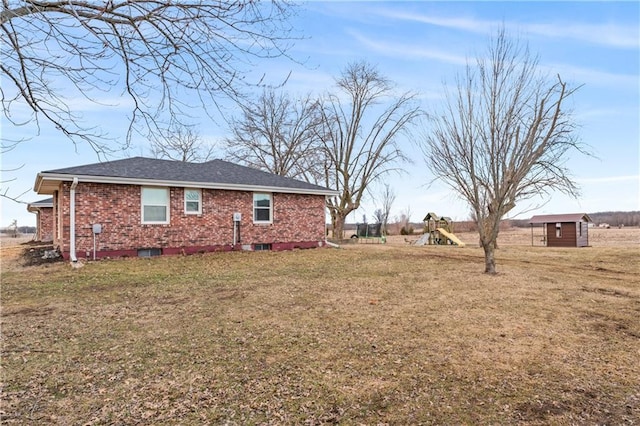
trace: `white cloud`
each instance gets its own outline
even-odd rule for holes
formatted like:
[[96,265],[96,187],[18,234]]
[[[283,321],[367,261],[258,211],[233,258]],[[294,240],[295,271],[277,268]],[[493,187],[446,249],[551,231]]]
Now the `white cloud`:
[[631,49],[636,49],[640,47],[640,40],[637,27],[635,28],[618,23],[614,24],[580,24],[564,22],[556,22],[552,23],[528,24],[519,25],[512,24],[524,32],[553,38],[567,38],[588,43],[606,46],[614,48]]
[[366,47],[378,53],[393,57],[407,58],[416,59],[420,58],[431,59],[442,62],[457,65],[465,65],[468,59],[464,56],[452,54],[443,50],[428,48],[423,45],[410,45],[403,43],[393,43],[374,40],[354,31],[350,31],[351,35],[359,42]]
[[640,83],[639,77],[635,75],[613,73],[586,68],[574,66],[566,64],[546,64],[539,67],[550,74],[560,74],[563,80],[568,80],[578,84],[586,84],[598,86],[624,88],[637,91]]
[[[355,31],[349,31],[353,38],[367,48],[375,52],[389,57],[419,59],[428,59],[464,67],[468,62],[468,56],[457,54],[423,45],[413,45],[400,42],[391,42],[375,40]],[[551,75],[560,74],[563,79],[579,84],[586,84],[603,87],[612,87],[638,91],[639,79],[637,75],[614,73],[560,63],[540,64],[540,70]]]
[[456,17],[456,18],[441,17],[412,13],[400,12],[392,10],[382,10],[381,12],[385,17],[395,19],[423,23],[436,26],[461,30],[471,32],[485,34],[496,28],[498,28],[502,25],[501,21],[482,20]]
[[614,108],[593,108],[591,109],[586,109],[574,115],[576,119],[581,122],[585,122],[591,119],[598,119],[603,118],[614,117],[619,116],[628,112],[628,110],[624,110],[621,108],[618,109]]
[[379,10],[380,14],[388,18],[423,23],[436,26],[481,34],[488,34],[504,25],[506,29],[512,32],[536,35],[551,38],[557,38],[572,39],[584,43],[601,45],[615,48],[630,49],[636,49],[640,47],[640,39],[637,27],[616,23],[600,23],[586,24],[561,21],[538,23],[531,23],[512,21],[486,20],[473,18],[455,17],[455,18],[427,15],[416,13],[399,12],[394,10]]
[[575,180],[579,183],[584,184],[588,183],[589,184],[615,183],[626,182],[635,182],[636,184],[640,183],[640,175],[630,175],[628,176],[611,176],[592,178],[578,178]]

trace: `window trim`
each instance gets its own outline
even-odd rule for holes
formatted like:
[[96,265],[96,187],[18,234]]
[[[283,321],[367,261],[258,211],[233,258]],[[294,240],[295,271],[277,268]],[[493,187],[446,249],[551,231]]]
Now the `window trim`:
[[[254,192],[253,195],[253,223],[260,224],[269,224],[273,223],[273,198],[274,198],[272,193]],[[269,200],[269,219],[265,221],[266,220],[258,220],[257,217],[256,212],[258,209],[267,210],[263,207],[258,208],[256,205],[256,196],[267,196]]]
[[[170,189],[167,187],[142,186],[140,191],[141,209],[141,223],[144,225],[165,225],[170,223],[170,212],[171,196]],[[162,206],[166,208],[166,221],[145,221],[144,213],[144,209],[146,205],[144,203],[144,189],[160,189],[164,190],[167,196],[165,205],[153,204],[148,204],[148,206]]]
[[[187,215],[201,215],[202,213],[202,190],[197,188],[184,188],[184,213]],[[198,193],[198,201],[197,199],[198,206],[198,210],[196,211],[188,211],[187,207],[187,203],[190,202],[196,202],[193,200],[187,200],[187,192],[189,191],[193,191]]]

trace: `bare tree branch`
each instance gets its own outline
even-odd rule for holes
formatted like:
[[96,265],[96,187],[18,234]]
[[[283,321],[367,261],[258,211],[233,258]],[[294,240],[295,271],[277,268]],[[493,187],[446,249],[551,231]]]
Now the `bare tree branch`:
[[183,125],[177,124],[162,132],[164,133],[160,136],[155,136],[151,142],[151,150],[154,157],[186,162],[201,162],[208,161],[213,154],[215,146],[204,143],[197,132],[193,128]]
[[317,102],[308,95],[298,100],[291,99],[286,93],[270,89],[264,91],[256,101],[243,106],[241,116],[231,120],[231,136],[225,140],[227,156],[230,160],[276,174],[304,180],[313,183],[318,183],[323,175],[322,165],[323,161],[321,146],[316,129],[321,122]]
[[[2,189],[0,191],[0,197],[5,199],[11,201],[22,204],[28,204],[21,199],[24,195],[30,191],[30,188],[16,195],[9,194],[10,188],[6,186],[8,183],[17,181],[17,178],[10,178],[8,179],[0,179],[0,185],[2,185]],[[23,168],[24,164],[14,168],[2,170],[3,173],[10,172],[14,172],[19,170]]]
[[284,1],[264,2],[245,1],[227,2],[196,0],[175,1],[149,0],[93,1],[89,0],[43,1],[31,0],[4,0],[0,14],[2,44],[0,62],[3,84],[0,91],[4,116],[15,126],[38,126],[47,121],[75,143],[86,142],[100,154],[108,153],[113,142],[100,124],[87,124],[74,103],[74,97],[101,105],[100,97],[107,94],[129,110],[128,144],[133,133],[159,133],[171,122],[187,123],[193,108],[204,109],[214,120],[222,108],[223,100],[242,100],[245,89],[261,83],[247,79],[257,61],[285,55],[294,38],[287,20],[293,7]]
[[0,193],[0,197],[10,201],[15,202],[21,204],[29,204],[21,198],[24,196],[27,193],[31,191],[31,188],[28,189],[17,195],[10,195],[8,191],[10,189],[5,187],[3,191]]

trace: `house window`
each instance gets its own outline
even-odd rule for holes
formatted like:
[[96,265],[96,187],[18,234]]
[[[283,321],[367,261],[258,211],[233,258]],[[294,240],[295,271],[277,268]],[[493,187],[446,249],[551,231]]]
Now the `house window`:
[[198,189],[185,189],[184,206],[186,214],[201,214],[202,212],[201,191]]
[[253,198],[253,203],[254,211],[253,218],[254,222],[261,223],[271,223],[272,219],[272,195],[263,193],[254,193]]
[[579,236],[582,237],[583,235],[583,222],[579,222]]
[[556,238],[561,238],[562,236],[562,232],[561,223],[556,223]]
[[142,203],[142,224],[165,224],[169,223],[169,189],[165,188],[143,187],[141,193]]
[[139,258],[140,257],[151,257],[158,256],[162,255],[162,249],[160,248],[150,248],[148,249],[138,249],[137,253]]

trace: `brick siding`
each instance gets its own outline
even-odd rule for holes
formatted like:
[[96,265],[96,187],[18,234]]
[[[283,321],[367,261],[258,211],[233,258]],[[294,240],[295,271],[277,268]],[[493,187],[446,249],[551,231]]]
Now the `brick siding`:
[[[141,224],[141,186],[88,183],[80,182],[76,188],[76,212],[75,216],[76,252],[79,258],[93,255],[93,224],[102,224],[102,232],[96,236],[96,247],[97,257],[122,255],[135,255],[138,249],[149,248],[162,248],[164,253],[171,253],[236,249],[257,244],[272,244],[274,248],[315,247],[323,245],[325,234],[325,197],[321,195],[309,195],[272,193],[272,224],[253,224],[253,192],[202,189],[202,214],[185,214],[184,203],[184,188],[170,187],[170,224]],[[54,199],[54,208],[62,212],[62,232],[59,239],[55,234],[54,243],[67,257],[69,253],[70,227],[70,183],[64,181]],[[233,215],[236,211],[242,214],[239,231],[240,237],[237,247],[233,247]]]
[[53,208],[49,207],[40,207],[37,211],[37,224],[36,240],[46,242],[52,241],[53,239],[54,222],[53,215]]

